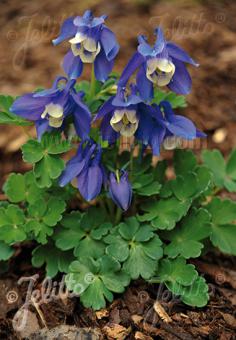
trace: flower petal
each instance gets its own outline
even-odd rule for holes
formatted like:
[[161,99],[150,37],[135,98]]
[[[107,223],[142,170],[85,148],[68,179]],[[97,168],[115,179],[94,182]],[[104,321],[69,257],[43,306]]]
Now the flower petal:
[[112,115],[111,113],[105,116],[101,124],[101,130],[102,138],[104,141],[108,141],[109,145],[110,144],[116,143],[115,142],[119,136],[119,135],[112,127],[110,123]]
[[187,139],[191,139],[189,140],[196,138],[196,128],[192,121],[189,119],[183,116],[179,115],[174,115],[176,116],[172,117],[170,124],[169,123],[167,127],[170,132],[171,132],[176,136],[183,137],[181,138]]
[[109,61],[115,58],[119,50],[119,45],[117,42],[115,35],[111,30],[106,27],[104,27],[101,33],[101,43],[102,45],[107,58]]
[[63,41],[72,37],[76,34],[77,28],[74,24],[73,21],[74,21],[75,17],[71,17],[67,19],[66,19],[62,25],[61,28],[60,33],[58,37],[52,41],[54,45],[58,45],[59,44]]
[[97,114],[94,118],[93,121],[95,121],[102,118],[112,111],[113,109],[114,111],[114,105],[113,107],[112,103],[115,97],[113,96],[111,97],[102,105]]
[[100,194],[103,182],[103,173],[99,165],[89,166],[87,170],[86,168],[77,176],[78,182],[78,188],[81,194],[86,201],[90,201]]
[[157,27],[159,28],[156,28],[155,33],[157,36],[157,38],[155,44],[155,50],[156,54],[158,54],[162,52],[166,45],[166,41],[165,40],[163,31],[161,27]]
[[34,97],[34,93],[31,93],[24,95],[16,99],[12,106],[11,105],[10,111],[24,118],[28,119],[32,121],[36,121],[40,119],[45,107],[50,101],[50,97]]
[[74,110],[73,115],[75,128],[77,133],[81,138],[83,140],[87,139],[89,135],[90,131],[91,123],[91,112],[90,112],[88,107],[82,101],[81,94],[77,94],[73,93],[71,94],[76,104],[76,108]]
[[35,124],[38,140],[40,141],[43,134],[47,131],[53,130],[51,129],[53,128],[49,127],[49,121],[46,119],[42,119],[44,120],[39,120],[35,122]]
[[83,64],[79,56],[74,56],[73,52],[70,50],[65,56],[63,62],[63,69],[70,79],[77,79],[81,74],[83,70]]
[[167,43],[166,47],[170,56],[174,58],[179,60],[180,61],[185,62],[191,64],[195,66],[199,66],[199,64],[194,61],[182,48],[175,44],[171,42],[167,42]]
[[104,82],[106,81],[108,77],[112,70],[114,64],[114,60],[110,60],[110,62],[106,57],[105,53],[103,49],[101,49],[100,53],[97,55],[94,64],[95,76],[97,80]]
[[62,187],[72,181],[72,179],[79,175],[83,169],[86,163],[86,161],[85,159],[81,160],[79,155],[77,155],[67,162],[65,169],[59,179],[59,185]]
[[145,60],[145,59],[140,53],[136,52],[131,58],[123,71],[120,78],[118,82],[118,86],[121,87],[125,87],[128,81],[131,76],[136,70]]
[[174,75],[172,79],[168,85],[168,88],[174,92],[178,93],[176,94],[181,94],[185,95],[187,94],[191,91],[192,81],[188,71],[187,70],[183,62],[178,61],[173,59],[173,62],[176,68],[175,71]]
[[140,95],[143,99],[144,100],[148,100],[152,99],[154,94],[153,87],[153,83],[149,80],[147,79],[146,74],[145,65],[142,65],[139,70],[136,81],[137,81],[137,85]]
[[113,201],[122,209],[125,211],[128,209],[131,203],[132,197],[132,188],[129,182],[128,178],[128,174],[129,173],[125,172],[121,175],[119,183],[117,181],[114,174],[112,172],[110,175],[110,181],[109,192]]

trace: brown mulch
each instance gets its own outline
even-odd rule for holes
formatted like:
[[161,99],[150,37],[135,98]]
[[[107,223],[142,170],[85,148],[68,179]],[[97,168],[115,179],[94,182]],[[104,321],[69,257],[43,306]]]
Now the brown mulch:
[[[90,309],[82,307],[77,298],[70,298],[65,294],[59,295],[58,288],[62,278],[59,276],[53,280],[53,285],[49,288],[42,285],[44,270],[37,271],[31,267],[29,258],[30,250],[30,244],[24,250],[20,249],[17,256],[11,261],[10,268],[7,274],[3,274],[0,280],[0,339],[23,339],[23,335],[26,339],[59,339],[73,339],[82,335],[92,339],[138,339],[142,340],[157,339],[181,339],[185,340],[192,339],[235,339],[236,322],[235,307],[236,303],[235,270],[235,259],[214,253],[193,262],[209,284],[210,300],[207,306],[203,308],[194,308],[186,306],[176,297],[172,296],[164,286],[155,284],[148,284],[141,280],[134,281],[124,294],[115,296],[114,301],[104,309],[96,312]],[[27,290],[30,277],[35,279],[32,290],[36,302],[30,304],[25,328],[18,330],[20,315],[23,311],[22,306],[27,300]],[[53,288],[55,296],[47,300],[42,300],[42,291],[44,298],[52,295]],[[25,277],[24,282],[17,284],[18,278]],[[40,277],[34,277],[37,273]],[[41,295],[36,294],[41,291]]]

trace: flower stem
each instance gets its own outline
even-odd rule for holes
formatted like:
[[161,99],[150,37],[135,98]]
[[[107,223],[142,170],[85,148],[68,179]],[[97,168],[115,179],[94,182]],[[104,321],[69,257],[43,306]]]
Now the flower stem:
[[114,224],[115,225],[119,224],[120,221],[122,216],[122,210],[118,207],[117,207],[115,219]]

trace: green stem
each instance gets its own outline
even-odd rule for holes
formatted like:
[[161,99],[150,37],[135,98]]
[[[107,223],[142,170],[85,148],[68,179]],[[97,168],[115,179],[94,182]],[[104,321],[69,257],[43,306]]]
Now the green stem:
[[114,224],[115,225],[119,224],[119,223],[121,220],[122,214],[122,210],[118,207],[117,207],[115,219]]
[[94,62],[92,65],[91,75],[90,90],[89,95],[89,99],[92,100],[94,99],[96,87],[96,81],[94,69]]
[[134,155],[134,148],[132,145],[130,153],[130,179],[132,184],[133,174],[133,169],[134,163],[133,165]]

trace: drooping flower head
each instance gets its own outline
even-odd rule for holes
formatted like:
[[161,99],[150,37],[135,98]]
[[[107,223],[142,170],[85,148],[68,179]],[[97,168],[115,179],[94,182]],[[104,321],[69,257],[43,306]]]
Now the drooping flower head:
[[121,172],[117,171],[116,173],[110,173],[109,180],[109,192],[112,199],[121,209],[125,211],[128,210],[132,200],[132,188],[128,178],[128,174],[127,171],[122,170]]
[[138,69],[136,80],[139,91],[143,99],[148,100],[153,97],[153,86],[154,84],[161,87],[166,86],[171,90],[179,94],[188,94],[191,89],[191,78],[185,65],[187,63],[197,66],[198,65],[182,48],[171,42],[165,40],[162,29],[160,27],[155,30],[157,37],[154,46],[150,46],[147,41],[146,37],[142,36],[138,38],[139,43],[138,50],[133,56],[128,63],[122,74],[118,84],[120,87],[124,87],[133,73]]
[[65,119],[70,115],[72,116],[77,134],[83,139],[88,138],[91,122],[91,114],[87,106],[82,102],[83,92],[76,93],[74,88],[75,80],[69,80],[64,77],[57,77],[54,82],[53,86],[50,89],[34,93],[28,93],[16,99],[11,108],[11,112],[12,112],[35,123],[39,140],[45,131],[49,131],[53,129],[62,129]]
[[116,96],[112,96],[100,109],[94,120],[102,119],[101,130],[102,138],[110,143],[114,143],[119,136],[130,137],[134,135],[139,123],[138,104],[142,102],[142,99],[136,94],[137,90],[135,85],[131,84],[130,90],[128,93],[127,89],[123,89],[119,88]]
[[68,18],[62,25],[60,35],[52,41],[55,46],[65,40],[69,40],[71,47],[70,51],[66,55],[64,59],[63,66],[65,72],[71,79],[75,79],[79,77],[83,70],[83,63],[94,63],[94,70],[96,79],[102,81],[106,80],[113,67],[114,59],[120,49],[114,34],[104,23],[106,16],[94,17],[91,11],[87,10],[82,17],[80,16]]
[[65,169],[62,174],[59,180],[60,186],[64,186],[70,182],[75,178],[77,179],[77,186],[83,198],[87,201],[92,200],[99,195],[102,187],[104,175],[104,171],[101,162],[101,158],[102,150],[100,146],[91,140],[80,144],[76,155],[70,160],[68,162]]
[[200,137],[205,137],[206,135],[197,129],[193,122],[189,119],[181,115],[176,115],[173,110],[169,102],[165,101],[161,101],[160,105],[152,104],[154,105],[141,104],[139,105],[140,117],[139,126],[136,132],[135,137],[143,143],[143,145],[151,147],[154,155],[160,155],[160,149],[162,145],[167,149],[171,149],[177,146],[181,140],[193,140]]

